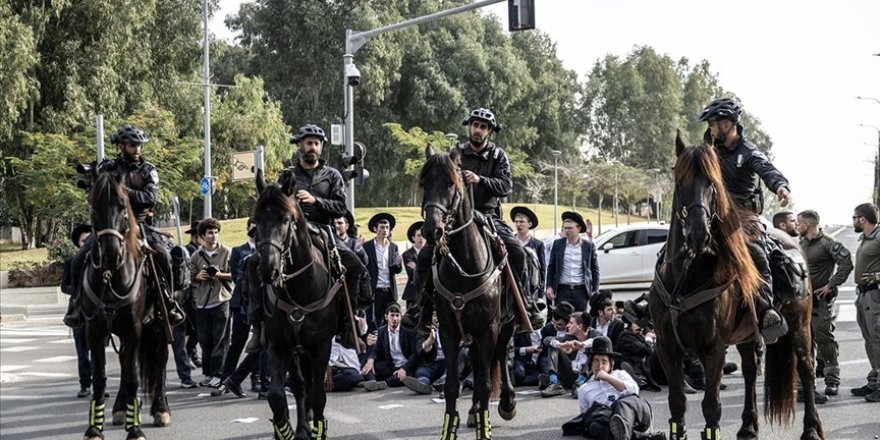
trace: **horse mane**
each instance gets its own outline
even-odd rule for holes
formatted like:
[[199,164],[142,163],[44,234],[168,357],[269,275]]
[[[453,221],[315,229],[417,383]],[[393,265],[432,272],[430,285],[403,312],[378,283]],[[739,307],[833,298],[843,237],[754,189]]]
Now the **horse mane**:
[[685,148],[679,156],[674,169],[676,181],[688,185],[692,184],[697,175],[704,175],[716,188],[715,208],[719,220],[713,223],[718,229],[713,235],[719,255],[718,267],[714,275],[714,281],[720,285],[733,279],[733,286],[740,292],[744,299],[751,300],[764,281],[757,270],[748,250],[749,237],[743,227],[744,217],[750,214],[735,208],[723,183],[720,165],[713,146],[705,145]]
[[457,160],[453,159],[450,154],[442,153],[438,153],[428,158],[419,176],[419,188],[424,188],[426,182],[434,168],[437,168],[446,174],[455,187],[456,191],[463,193],[464,189],[458,170],[458,165]]
[[137,256],[139,247],[137,240],[139,230],[136,219],[133,212],[128,195],[127,187],[121,182],[117,176],[109,172],[100,172],[92,185],[89,195],[89,203],[93,210],[98,206],[110,206],[112,200],[116,199],[120,202],[127,215],[128,231],[125,242],[128,251]]
[[282,211],[290,213],[293,217],[295,221],[299,221],[299,210],[294,202],[290,198],[281,188],[279,184],[274,182],[267,184],[260,194],[254,206],[253,211],[254,216],[258,212],[271,207],[275,206],[279,207]]

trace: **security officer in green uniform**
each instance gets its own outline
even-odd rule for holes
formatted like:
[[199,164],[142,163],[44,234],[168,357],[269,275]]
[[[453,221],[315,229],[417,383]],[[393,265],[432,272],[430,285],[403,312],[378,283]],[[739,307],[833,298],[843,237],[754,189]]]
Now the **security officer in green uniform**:
[[833,308],[838,292],[838,287],[844,283],[853,269],[851,253],[843,244],[819,230],[820,217],[816,211],[807,210],[797,214],[797,233],[801,237],[800,245],[807,259],[813,294],[813,308],[811,325],[813,342],[817,349],[818,357],[824,361],[825,394],[832,396],[837,395],[840,382],[838,358],[838,344],[833,333],[836,326]]
[[878,208],[875,204],[866,203],[855,207],[853,218],[853,226],[856,233],[862,233],[856,255],[854,275],[857,285],[857,295],[855,303],[857,315],[857,321],[864,339],[866,352],[871,369],[867,377],[867,384],[861,387],[852,389],[852,394],[856,396],[864,396],[868,402],[880,402],[880,353],[880,312],[880,285],[880,230],[878,226]]

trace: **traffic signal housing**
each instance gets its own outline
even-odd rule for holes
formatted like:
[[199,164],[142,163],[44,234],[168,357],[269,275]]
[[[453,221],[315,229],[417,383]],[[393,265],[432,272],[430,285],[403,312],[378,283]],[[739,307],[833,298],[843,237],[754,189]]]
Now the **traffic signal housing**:
[[535,0],[508,0],[508,7],[509,29],[510,32],[534,29],[535,27],[535,10],[534,6]]
[[[342,174],[343,180],[347,182],[354,179],[355,184],[362,185],[369,176],[369,171],[363,167],[363,163],[366,153],[366,147],[361,142],[354,142],[353,147],[353,154],[349,155],[343,151],[340,156],[340,160],[339,169]],[[353,169],[348,169],[353,166]]]

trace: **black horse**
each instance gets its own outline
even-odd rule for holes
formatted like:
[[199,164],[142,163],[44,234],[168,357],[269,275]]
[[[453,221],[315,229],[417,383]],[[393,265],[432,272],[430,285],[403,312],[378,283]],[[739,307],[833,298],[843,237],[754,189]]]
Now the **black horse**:
[[[706,386],[702,407],[706,425],[701,438],[712,440],[721,439],[720,428],[721,408],[719,393],[726,348],[735,344],[742,358],[745,386],[745,403],[742,414],[742,424],[737,434],[738,439],[756,439],[758,435],[758,414],[756,396],[757,357],[755,347],[757,323],[753,300],[762,282],[749,251],[745,216],[734,207],[723,184],[717,156],[712,146],[685,147],[679,135],[676,140],[675,189],[670,233],[667,240],[665,257],[651,287],[649,305],[658,337],[656,352],[669,378],[670,431],[672,439],[682,439],[686,434],[684,415],[687,404],[683,389],[682,363],[686,349],[695,350],[705,369]],[[790,328],[789,333],[767,348],[765,376],[765,415],[772,423],[791,422],[795,411],[795,379],[799,373],[805,392],[805,412],[802,439],[823,439],[824,435],[814,401],[814,378],[810,340],[811,299],[803,292],[777,291],[775,296],[784,303],[782,309]],[[786,247],[797,249],[797,243],[788,243]]]
[[[499,375],[501,380],[499,414],[507,421],[516,415],[515,393],[511,384],[507,360],[508,344],[514,332],[514,305],[510,295],[502,294],[504,286],[501,276],[506,259],[502,251],[475,220],[472,200],[464,186],[460,170],[460,150],[456,148],[449,154],[435,154],[430,144],[426,149],[426,162],[419,177],[419,184],[423,192],[422,208],[425,220],[423,235],[434,247],[432,269],[436,308],[440,325],[440,338],[445,351],[448,372],[457,371],[459,346],[464,338],[469,336],[473,341],[469,354],[474,373],[473,405],[469,413],[470,422],[476,421],[477,439],[490,439],[489,401],[491,389],[497,388]],[[441,440],[456,440],[459,418],[455,405],[459,394],[459,377],[455,374],[448,374],[445,386],[446,408]]]
[[[327,251],[314,245],[311,238],[308,223],[298,203],[290,198],[294,187],[282,188],[275,182],[267,185],[260,170],[257,177],[258,198],[254,211],[258,239],[256,260],[250,263],[255,266],[262,284],[265,321],[264,326],[268,347],[269,368],[271,380],[268,401],[273,413],[274,438],[279,440],[327,439],[327,421],[324,415],[326,400],[324,383],[330,355],[332,339],[337,332],[337,318],[345,305],[341,300],[342,280],[331,278],[330,264],[336,264]],[[284,390],[285,379],[289,373],[298,414],[295,432],[290,425],[287,401]],[[314,426],[308,425],[310,416]]]
[[79,256],[74,268],[81,268],[81,278],[78,282],[78,299],[85,318],[85,330],[92,361],[93,391],[94,399],[90,401],[89,426],[84,436],[90,440],[103,439],[106,378],[105,342],[112,332],[120,338],[119,356],[121,367],[121,380],[113,411],[113,425],[125,424],[128,439],[146,439],[140,427],[141,399],[137,396],[140,381],[152,402],[150,413],[154,416],[154,426],[167,426],[172,422],[165,392],[165,374],[168,357],[168,339],[164,321],[156,319],[146,326],[141,325],[150,304],[160,303],[156,272],[151,268],[149,256],[141,251],[138,239],[139,230],[132,212],[125,187],[114,173],[93,171],[89,200],[91,207],[91,221],[96,232]]

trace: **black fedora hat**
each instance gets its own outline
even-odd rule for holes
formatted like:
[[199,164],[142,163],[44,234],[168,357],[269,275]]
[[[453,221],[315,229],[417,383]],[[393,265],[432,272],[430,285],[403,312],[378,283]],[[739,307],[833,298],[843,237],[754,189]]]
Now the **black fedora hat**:
[[416,232],[417,231],[421,229],[424,224],[424,221],[418,221],[409,226],[409,227],[407,231],[407,237],[410,242],[414,242],[413,238]]
[[621,356],[621,354],[613,351],[613,347],[611,339],[605,336],[599,336],[594,339],[591,347],[584,352],[589,356],[598,355],[605,355],[613,357],[616,356]]
[[74,245],[78,247],[79,245],[78,240],[81,234],[88,232],[88,233],[92,233],[92,226],[87,224],[80,224],[73,228],[70,234],[70,238]]
[[200,220],[195,220],[197,221],[192,221],[189,229],[185,230],[184,233],[189,234],[197,234],[198,232],[198,227]]
[[378,213],[371,218],[368,223],[368,228],[370,231],[375,233],[377,224],[382,221],[388,221],[390,225],[390,229],[393,230],[396,224],[396,220],[394,216],[388,213],[382,212]]
[[551,313],[552,319],[562,319],[566,321],[570,320],[571,314],[575,312],[575,308],[570,302],[562,301],[555,306],[551,308]]
[[578,212],[567,211],[562,213],[561,217],[563,221],[569,220],[574,222],[579,225],[581,234],[587,231],[587,226],[583,218]]
[[357,231],[358,227],[355,222],[353,215],[350,211],[346,210],[344,217],[348,226],[346,232],[347,235],[351,237],[357,237]]
[[594,317],[598,315],[601,303],[606,299],[612,299],[612,291],[608,290],[601,290],[589,298],[590,311],[589,314]]
[[528,229],[535,229],[538,225],[538,219],[536,215],[533,211],[526,207],[522,206],[516,206],[511,209],[510,214],[511,221],[515,221],[516,215],[522,215],[527,217],[531,223],[531,227]]

